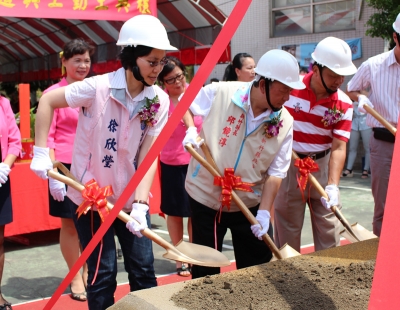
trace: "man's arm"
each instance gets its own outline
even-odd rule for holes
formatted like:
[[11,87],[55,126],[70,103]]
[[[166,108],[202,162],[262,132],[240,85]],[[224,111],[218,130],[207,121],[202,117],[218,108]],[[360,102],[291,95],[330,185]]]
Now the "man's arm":
[[282,182],[282,179],[278,177],[268,175],[264,183],[263,191],[262,192],[259,210],[266,210],[270,212],[270,214],[273,207],[273,203],[278,192],[280,186]]
[[334,137],[332,143],[332,149],[330,158],[329,162],[328,185],[333,184],[338,185],[340,180],[340,176],[345,163],[346,155],[346,142],[337,138]]
[[366,95],[369,93],[365,90],[370,87],[370,83],[369,82],[371,75],[370,68],[368,64],[368,61],[366,61],[362,63],[357,72],[348,83],[346,89],[346,93],[350,98],[351,100],[359,102],[358,101],[358,96],[362,94],[362,95]]
[[282,181],[282,179],[278,177],[268,175],[265,181],[261,197],[259,209],[258,208],[256,219],[259,224],[251,225],[251,229],[253,234],[260,240],[262,240],[262,236],[268,231],[270,224],[273,219],[273,203],[277,194]]
[[363,93],[359,92],[361,91],[350,91],[352,92],[346,91],[346,93],[350,98],[353,101],[357,101],[358,103],[358,96]]
[[358,97],[359,95],[363,95],[367,96],[368,94],[369,93],[365,90],[358,90],[354,91],[346,91],[346,93],[350,98],[351,100],[359,102],[358,101]]

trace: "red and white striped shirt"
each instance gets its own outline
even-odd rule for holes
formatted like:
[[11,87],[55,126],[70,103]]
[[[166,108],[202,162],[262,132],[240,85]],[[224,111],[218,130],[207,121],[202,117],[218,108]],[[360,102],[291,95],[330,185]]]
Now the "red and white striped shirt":
[[[397,127],[398,117],[399,119],[400,93],[400,65],[396,60],[393,50],[372,57],[362,63],[357,72],[347,85],[348,91],[357,91],[370,89],[369,98],[373,105],[375,110],[393,125]],[[374,117],[367,113],[367,124],[371,127],[383,127]]]
[[[303,81],[306,86],[304,90],[293,90],[288,101],[285,104],[285,106],[294,119],[293,150],[300,153],[317,153],[331,148],[333,137],[347,142],[350,136],[352,116],[353,113],[352,102],[348,96],[343,91],[339,90],[327,98],[316,101],[316,97],[310,86],[311,79],[313,71],[303,77]],[[341,119],[337,122],[331,125],[325,126],[323,120],[326,113],[335,108],[343,113]]]

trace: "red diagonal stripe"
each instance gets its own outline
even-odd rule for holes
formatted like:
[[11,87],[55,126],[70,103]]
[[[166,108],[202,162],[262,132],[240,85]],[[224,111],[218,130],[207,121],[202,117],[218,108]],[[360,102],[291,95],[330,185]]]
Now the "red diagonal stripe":
[[227,21],[206,57],[204,62],[200,67],[187,90],[159,136],[145,158],[121,195],[105,221],[100,227],[81,255],[44,308],[44,310],[51,309],[77,273],[111,225],[124,205],[157,157],[160,152],[180,121],[194,99],[196,95],[207,79],[221,55],[225,50],[253,0],[238,0]]

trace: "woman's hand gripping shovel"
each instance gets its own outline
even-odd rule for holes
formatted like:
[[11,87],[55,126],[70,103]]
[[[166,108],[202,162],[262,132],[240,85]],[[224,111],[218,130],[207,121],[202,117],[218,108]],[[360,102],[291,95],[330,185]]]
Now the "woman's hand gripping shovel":
[[[163,239],[151,230],[146,228],[140,232],[148,238],[167,250],[163,257],[169,260],[210,267],[221,267],[230,265],[230,262],[224,254],[212,248],[182,241],[175,246],[172,245]],[[79,191],[80,193],[85,188],[69,171],[66,167],[59,162],[54,162],[53,166],[61,170],[66,176],[62,175],[52,170],[48,170],[48,176],[58,180]],[[119,212],[118,217],[121,220],[126,223],[135,219],[123,212]],[[113,207],[112,203],[107,202],[107,207],[110,211]]]
[[[345,229],[339,233],[348,240],[353,243],[355,242],[362,241],[370,239],[377,238],[378,237],[357,223],[350,225],[341,212],[336,206],[331,206],[331,210],[339,220],[342,224]],[[323,197],[329,200],[329,198],[327,194],[323,188],[314,176],[310,172],[308,177],[313,186],[317,189],[318,193]],[[299,158],[295,151],[292,151],[292,158],[295,160]]]
[[[214,176],[220,177],[221,175],[211,155],[207,146],[205,142],[200,146],[207,160],[204,159],[201,155],[196,152],[189,142],[185,147],[192,156],[204,167]],[[282,259],[300,255],[302,255],[299,253],[287,244],[286,244],[279,250],[267,233],[262,236],[264,241],[270,249],[274,256],[271,261],[278,259]],[[259,224],[255,217],[249,210],[236,193],[232,189],[232,198],[241,211],[249,221],[253,225]]]

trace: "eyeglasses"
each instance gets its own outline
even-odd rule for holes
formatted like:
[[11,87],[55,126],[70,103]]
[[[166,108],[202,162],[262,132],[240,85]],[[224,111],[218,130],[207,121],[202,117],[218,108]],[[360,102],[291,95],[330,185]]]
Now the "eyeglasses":
[[160,65],[163,67],[169,62],[167,58],[163,58],[158,62],[154,61],[150,61],[142,58],[140,57],[137,58],[140,59],[143,61],[145,61],[149,63],[150,67],[156,67]]
[[177,80],[180,81],[184,79],[185,77],[184,73],[182,71],[182,73],[178,75],[173,78],[171,78],[164,80],[165,83],[170,85],[176,83]]

